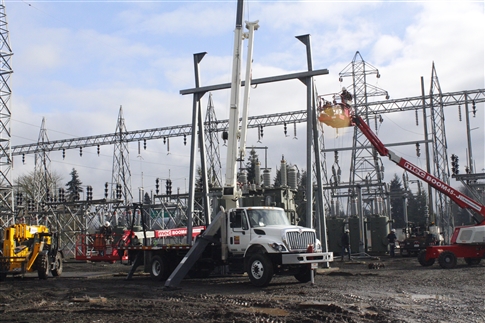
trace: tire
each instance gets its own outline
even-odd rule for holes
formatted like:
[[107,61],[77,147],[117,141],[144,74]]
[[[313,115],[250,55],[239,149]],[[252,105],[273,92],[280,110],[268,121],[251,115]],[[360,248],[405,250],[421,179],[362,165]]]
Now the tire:
[[418,260],[421,265],[425,267],[431,266],[434,264],[435,260],[434,258],[430,259],[426,261],[426,249],[422,250],[421,250],[418,255]]
[[57,252],[54,261],[53,268],[51,271],[52,276],[57,277],[61,275],[63,270],[63,258],[61,252]]
[[47,253],[42,252],[38,254],[36,261],[36,266],[38,274],[38,278],[44,280],[48,278],[49,272],[49,258]]
[[439,255],[438,259],[439,265],[444,269],[451,269],[455,267],[457,262],[457,259],[454,253],[450,251],[444,251]]
[[474,265],[478,265],[481,261],[481,258],[464,258],[466,263],[468,263],[466,264],[470,266]]
[[168,263],[165,257],[159,256],[158,255],[152,257],[150,268],[150,276],[152,280],[157,281],[162,281],[166,280],[169,276],[169,268]]
[[295,278],[301,283],[306,283],[310,281],[311,281],[311,277],[312,271],[309,265],[303,265],[299,273],[294,275]]
[[251,283],[255,286],[259,287],[263,287],[268,286],[273,276],[274,272],[273,264],[268,257],[264,254],[260,253],[256,253],[250,257],[248,265],[248,270],[247,270]]

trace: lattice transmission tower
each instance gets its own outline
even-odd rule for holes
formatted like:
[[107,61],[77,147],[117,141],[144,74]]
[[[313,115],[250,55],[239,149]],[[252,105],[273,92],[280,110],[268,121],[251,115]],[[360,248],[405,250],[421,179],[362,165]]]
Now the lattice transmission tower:
[[55,194],[54,189],[56,188],[52,187],[52,181],[50,167],[51,162],[48,149],[49,139],[47,134],[47,130],[45,126],[45,117],[42,121],[38,139],[38,143],[39,151],[35,153],[34,166],[34,205],[37,211],[40,204],[50,199],[51,194]]
[[[445,126],[445,121],[443,100],[443,96],[436,71],[435,66],[433,61],[432,68],[430,92],[430,98],[431,122],[433,141],[432,139],[433,145],[434,176],[440,179],[447,184],[450,185],[450,178],[447,151],[447,144]],[[445,240],[449,239],[450,230],[453,225],[451,218],[451,201],[444,194],[438,193],[435,189],[435,201],[437,216],[436,215],[437,224],[441,227],[445,234]]]
[[[386,214],[385,208],[375,210],[372,208],[376,205],[371,202],[383,201],[377,205],[383,205],[386,198],[386,186],[383,180],[384,174],[384,170],[381,159],[374,148],[365,148],[371,146],[367,138],[355,126],[353,138],[353,147],[351,161],[349,184],[354,187],[358,185],[366,188],[367,194],[372,197],[364,200],[364,207],[376,213]],[[345,77],[351,77],[353,84],[346,89],[353,95],[355,113],[361,116],[369,126],[371,117],[377,123],[377,115],[372,106],[368,105],[368,99],[372,97],[383,96],[388,97],[388,92],[368,83],[368,77],[374,74],[376,78],[380,78],[380,74],[377,68],[364,61],[359,52],[356,52],[351,63],[339,73],[340,81]]]
[[212,96],[212,93],[209,93],[208,105],[205,120],[205,139],[207,155],[208,165],[209,166],[208,173],[208,182],[210,188],[215,187],[222,187],[222,167],[220,159],[220,152],[219,139],[217,125],[217,118],[215,112]]
[[0,43],[0,130],[0,149],[2,153],[0,160],[0,227],[10,225],[14,220],[13,188],[10,173],[12,166],[11,141],[11,131],[10,127],[11,119],[11,110],[10,106],[11,90],[9,84],[10,77],[13,72],[10,63],[11,58],[13,54],[10,44],[8,26],[6,17],[5,2],[2,0],[0,4],[0,34],[1,38]]
[[111,197],[116,199],[121,198],[126,206],[133,201],[131,182],[131,170],[130,170],[128,141],[126,137],[128,132],[125,125],[122,107],[120,107],[115,134],[116,140],[114,144],[111,190]]

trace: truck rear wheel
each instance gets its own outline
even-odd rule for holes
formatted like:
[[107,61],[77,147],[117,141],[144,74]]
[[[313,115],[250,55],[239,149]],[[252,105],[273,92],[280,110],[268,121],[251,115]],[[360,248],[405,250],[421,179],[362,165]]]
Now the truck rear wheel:
[[425,250],[421,250],[418,255],[418,260],[421,265],[427,267],[427,266],[431,266],[434,264],[435,260],[436,259],[432,258],[428,260],[426,260],[426,250],[424,249]]
[[267,286],[270,282],[274,273],[273,265],[269,258],[265,254],[257,253],[250,257],[249,261],[248,270],[248,274],[251,282],[254,286],[261,287]]
[[439,255],[438,259],[439,265],[444,269],[451,269],[455,267],[457,262],[457,259],[454,253],[450,251],[444,251]]
[[169,269],[167,261],[164,256],[160,256],[156,255],[158,256],[153,256],[152,259],[150,269],[150,275],[152,280],[157,281],[162,281],[167,279],[169,275]]
[[38,274],[38,278],[44,280],[48,278],[49,270],[49,258],[47,253],[42,252],[38,254],[36,261],[36,266]]
[[57,252],[54,260],[53,269],[51,270],[52,276],[57,277],[61,275],[63,270],[63,259],[61,252]]

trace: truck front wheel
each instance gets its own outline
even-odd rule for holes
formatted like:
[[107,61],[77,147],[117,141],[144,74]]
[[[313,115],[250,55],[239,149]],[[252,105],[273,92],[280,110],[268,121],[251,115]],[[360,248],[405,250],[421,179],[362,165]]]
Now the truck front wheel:
[[311,278],[312,270],[309,265],[303,265],[300,270],[299,273],[295,274],[294,276],[299,282],[304,283],[311,281]]
[[439,265],[444,269],[451,269],[455,267],[457,262],[457,259],[454,253],[450,251],[444,251],[439,255],[438,259]]
[[37,255],[36,264],[36,266],[38,274],[38,278],[44,280],[48,278],[49,271],[50,267],[49,262],[49,258],[47,253],[42,252]]
[[418,255],[418,260],[421,265],[427,267],[427,266],[431,266],[434,264],[435,260],[436,259],[432,258],[428,260],[426,260],[426,249],[422,250],[421,250]]
[[257,253],[249,257],[248,270],[248,274],[251,282],[254,286],[261,287],[267,286],[270,282],[274,273],[273,265],[269,258],[265,254]]

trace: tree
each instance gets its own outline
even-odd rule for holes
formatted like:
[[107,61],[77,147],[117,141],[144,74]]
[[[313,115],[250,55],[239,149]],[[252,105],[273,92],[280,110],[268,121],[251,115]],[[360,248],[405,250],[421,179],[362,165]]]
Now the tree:
[[416,194],[408,194],[408,221],[420,225],[424,228],[427,224],[427,200],[428,200],[426,192],[421,191]]
[[73,168],[70,174],[71,175],[71,179],[66,185],[67,189],[66,190],[66,200],[70,202],[76,201],[80,200],[80,193],[83,192],[83,188],[81,187],[82,183],[79,179],[79,176],[76,169]]
[[391,214],[392,218],[394,222],[393,226],[397,227],[401,227],[401,228],[405,226],[404,216],[404,212],[403,197],[405,192],[403,188],[402,189],[402,184],[400,179],[396,173],[390,183],[390,192]]
[[274,178],[274,184],[273,182],[274,187],[280,187],[281,185],[281,169],[276,168],[276,176]]
[[255,183],[256,171],[255,172],[257,161],[258,163],[259,158],[255,150],[251,148],[248,158],[248,162],[246,163],[246,167],[248,182],[251,183]]
[[147,192],[145,192],[144,197],[143,204],[150,205],[152,202],[150,196]]
[[34,201],[38,192],[35,192],[35,188],[39,186],[34,184],[38,183],[43,183],[44,188],[49,188],[51,196],[55,194],[54,190],[62,185],[61,184],[62,176],[54,172],[50,172],[50,176],[45,176],[41,174],[32,171],[24,175],[22,175],[14,182],[17,187],[17,192],[21,193],[24,201],[32,200]]

